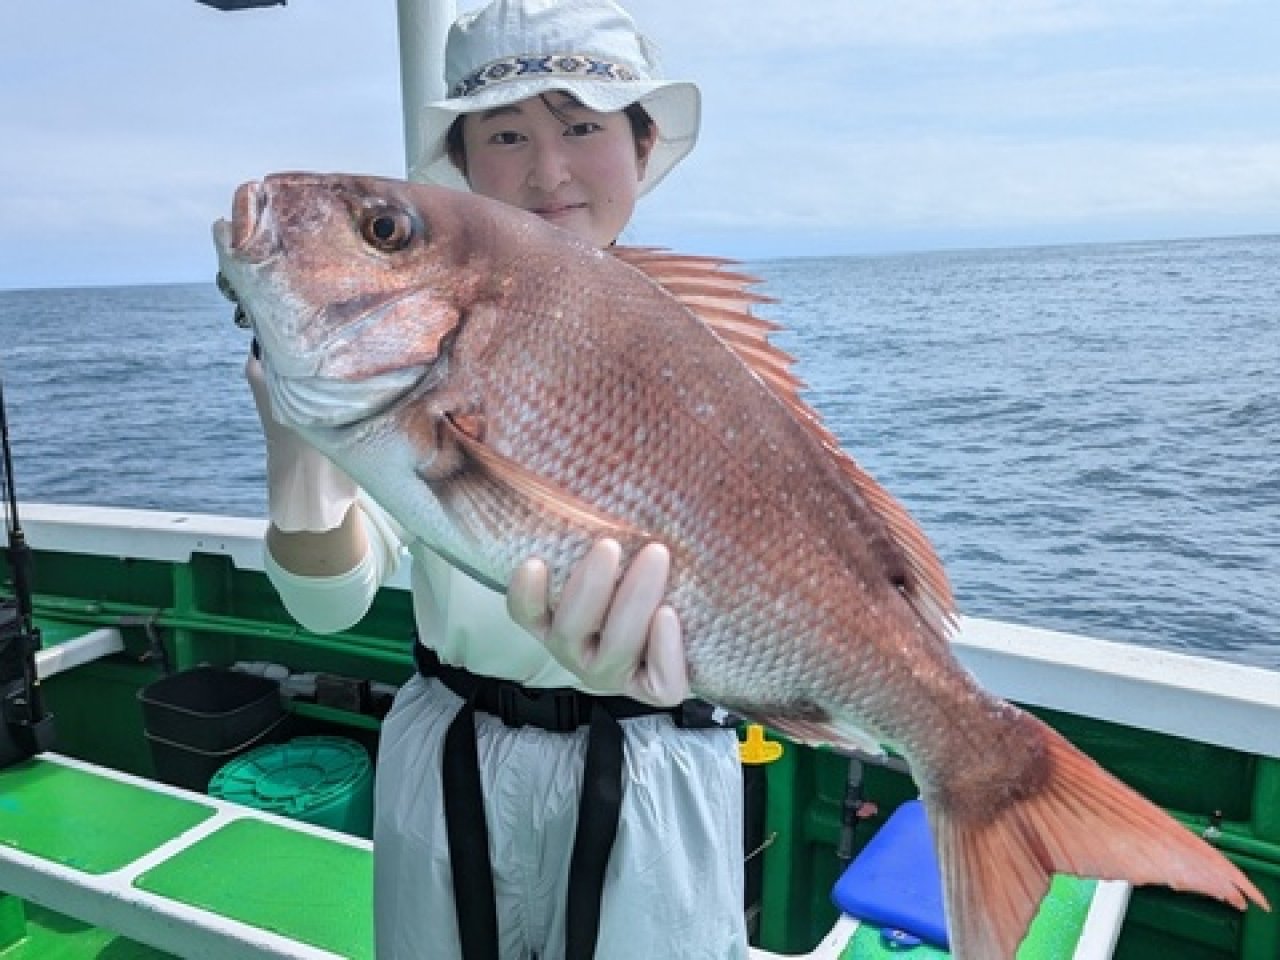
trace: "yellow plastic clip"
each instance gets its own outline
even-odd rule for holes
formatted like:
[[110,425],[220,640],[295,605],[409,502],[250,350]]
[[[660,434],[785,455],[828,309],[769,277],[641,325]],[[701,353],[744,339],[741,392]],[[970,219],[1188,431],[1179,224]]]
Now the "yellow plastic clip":
[[739,745],[741,763],[748,765],[759,765],[771,763],[777,760],[782,756],[784,749],[782,742],[767,741],[764,736],[764,727],[759,724],[748,724],[745,741]]

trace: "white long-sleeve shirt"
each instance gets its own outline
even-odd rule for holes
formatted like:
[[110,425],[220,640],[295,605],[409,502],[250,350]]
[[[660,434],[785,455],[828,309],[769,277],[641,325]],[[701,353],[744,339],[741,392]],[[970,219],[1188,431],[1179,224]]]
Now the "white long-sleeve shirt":
[[266,550],[265,570],[290,614],[305,628],[318,633],[334,633],[355,625],[368,611],[378,590],[408,554],[415,619],[421,641],[436,652],[442,661],[482,675],[513,680],[531,687],[584,687],[576,676],[557,663],[538,640],[510,620],[504,596],[475,581],[405,532],[382,508],[362,493],[356,501],[367,534],[369,550],[358,565],[347,573],[326,577],[303,577],[283,569]]

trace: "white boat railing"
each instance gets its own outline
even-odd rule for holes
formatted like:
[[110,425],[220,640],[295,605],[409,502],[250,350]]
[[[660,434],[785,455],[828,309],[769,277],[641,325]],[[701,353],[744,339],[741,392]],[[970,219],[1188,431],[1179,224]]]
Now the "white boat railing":
[[[1280,672],[1230,662],[987,619],[965,618],[953,646],[959,659],[989,688],[1007,699],[1270,757],[1280,757]],[[185,563],[195,554],[227,555],[238,569],[262,571],[265,520],[145,510],[31,503],[21,507],[26,537],[34,549]],[[403,564],[388,584],[393,589],[408,589],[407,572]]]
[[1280,672],[1226,661],[984,619],[965,619],[954,646],[958,657],[990,689],[1011,700],[1270,757],[1280,757]]

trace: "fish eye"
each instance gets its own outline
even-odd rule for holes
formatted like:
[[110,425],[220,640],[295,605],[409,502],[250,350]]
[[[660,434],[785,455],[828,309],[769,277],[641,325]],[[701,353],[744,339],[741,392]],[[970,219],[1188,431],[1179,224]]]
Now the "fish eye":
[[382,207],[364,213],[361,229],[362,236],[366,243],[382,252],[394,252],[405,248],[413,238],[414,232],[413,220],[405,211],[393,208]]

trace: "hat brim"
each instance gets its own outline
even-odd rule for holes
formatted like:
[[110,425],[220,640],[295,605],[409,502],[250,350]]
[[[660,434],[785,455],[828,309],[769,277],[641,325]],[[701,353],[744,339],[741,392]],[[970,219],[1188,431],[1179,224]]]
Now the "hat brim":
[[680,82],[638,82],[596,81],[537,76],[516,78],[491,85],[468,96],[439,101],[423,106],[419,130],[421,149],[410,170],[411,179],[462,189],[468,189],[465,179],[448,157],[446,138],[451,125],[461,115],[480,112],[511,104],[553,91],[567,92],[591,109],[603,113],[619,112],[638,102],[650,114],[657,128],[657,138],[649,155],[640,186],[640,194],[648,193],[695,145],[700,124],[700,93],[695,84]]

